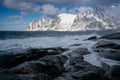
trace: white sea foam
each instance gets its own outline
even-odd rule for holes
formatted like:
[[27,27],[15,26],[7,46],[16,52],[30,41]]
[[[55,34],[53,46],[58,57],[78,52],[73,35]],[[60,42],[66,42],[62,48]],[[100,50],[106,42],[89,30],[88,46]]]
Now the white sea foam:
[[26,49],[29,48],[41,48],[56,47],[63,47],[67,48],[71,46],[69,45],[78,44],[82,44],[84,39],[86,39],[86,38],[91,36],[94,34],[90,35],[92,34],[88,35],[78,35],[70,36],[56,37],[46,37],[32,38],[18,39],[14,39],[0,40],[0,51],[5,51],[18,48]]

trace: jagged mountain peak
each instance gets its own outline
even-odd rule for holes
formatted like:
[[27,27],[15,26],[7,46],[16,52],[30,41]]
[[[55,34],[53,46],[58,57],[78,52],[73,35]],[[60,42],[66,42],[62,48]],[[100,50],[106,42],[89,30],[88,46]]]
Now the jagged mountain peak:
[[119,5],[112,7],[113,5],[110,7],[106,7],[104,6],[95,8],[95,9],[88,10],[83,13],[77,14],[78,15],[74,14],[64,13],[60,14],[54,19],[46,19],[42,18],[41,20],[30,23],[30,24],[27,30],[31,31],[42,30],[48,30],[63,31],[71,31],[86,30],[112,30],[120,28],[120,16],[119,18],[120,14],[120,9],[119,11],[120,6],[120,5]]

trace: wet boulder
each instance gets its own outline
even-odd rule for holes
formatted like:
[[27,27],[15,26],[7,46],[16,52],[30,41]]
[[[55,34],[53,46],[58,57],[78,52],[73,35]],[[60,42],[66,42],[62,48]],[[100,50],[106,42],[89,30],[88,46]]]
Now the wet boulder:
[[90,64],[84,61],[82,57],[81,59],[81,56],[78,56],[70,58],[70,60],[69,64],[68,69],[65,70],[67,71],[60,76],[55,79],[56,80],[104,80],[104,70],[100,68],[93,66]]
[[111,67],[108,74],[110,79],[113,80],[120,80],[120,65],[115,65]]
[[70,45],[70,47],[75,46],[80,46],[82,44],[74,44]]
[[29,61],[36,60],[45,56],[50,55],[56,55],[61,53],[65,51],[67,49],[59,48],[44,48],[42,49],[30,49],[24,53],[14,55],[14,57],[10,59],[9,60],[4,66],[6,68],[10,68],[18,65],[24,62]]
[[84,57],[82,56],[86,54],[90,54],[90,53],[87,49],[78,48],[80,49],[77,49],[73,51],[69,54],[69,59],[67,60],[69,60],[66,67],[65,68],[65,72],[60,76],[54,79],[57,80],[104,80],[104,70],[98,67],[94,66],[90,64],[85,61],[84,62]]
[[111,41],[103,40],[102,40],[98,42],[93,46],[94,50],[97,49],[95,50],[99,49],[97,50],[102,49],[113,49],[120,50],[120,45]]
[[40,73],[38,74],[24,74],[18,75],[20,74],[13,75],[9,75],[3,76],[5,75],[0,75],[0,80],[52,80],[50,76],[46,74]]
[[120,44],[119,44],[109,41],[101,40],[103,41],[100,41],[93,46],[93,50],[99,53],[99,55],[105,58],[116,60],[120,61]]
[[87,48],[76,48],[76,49],[72,51],[69,55],[72,56],[76,55],[74,56],[79,56],[88,54],[92,54],[91,53]]
[[[11,75],[12,76],[18,74],[18,75],[25,74],[30,74],[28,75],[33,74],[39,74],[39,73],[48,75],[49,76],[52,78],[54,78],[58,76],[64,72],[64,63],[66,62],[67,58],[66,56],[62,55],[49,55],[51,56],[46,56],[42,58],[38,59],[40,60],[33,61],[25,62],[17,66],[10,69],[6,70],[2,72],[0,72],[6,76],[7,75]],[[27,80],[29,80],[28,78]]]
[[97,36],[92,36],[86,39],[84,40],[94,40],[98,39]]
[[120,66],[118,61],[118,64],[114,65],[116,64],[112,65],[110,65],[104,62],[101,62],[102,66],[102,67],[105,71],[105,75],[107,79],[108,78],[110,80],[120,80],[120,75],[119,77],[120,73]]
[[8,61],[14,57],[14,55],[12,54],[0,54],[0,67],[3,67]]
[[120,32],[116,32],[118,33],[114,33],[102,36],[102,37],[99,38],[101,39],[115,39],[120,40]]

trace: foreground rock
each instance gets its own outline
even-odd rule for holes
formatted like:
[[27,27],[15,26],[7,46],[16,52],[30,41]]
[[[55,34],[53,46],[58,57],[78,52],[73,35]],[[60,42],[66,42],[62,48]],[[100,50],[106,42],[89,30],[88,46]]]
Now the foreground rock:
[[104,39],[115,39],[120,40],[120,32],[116,32],[118,33],[114,33],[107,35],[105,35],[100,38]]
[[97,36],[92,36],[86,39],[85,38],[85,42],[87,40],[94,40],[98,39]]
[[109,79],[114,80],[120,80],[120,65],[114,65],[113,67],[112,65],[106,74],[106,77],[107,75]]
[[99,52],[101,56],[106,58],[120,61],[120,45],[116,43],[109,41],[101,40],[103,41],[99,41],[98,43],[93,46],[94,51]]
[[47,76],[49,75],[43,74],[39,73],[41,74],[23,74],[19,75],[21,74],[11,75],[5,75],[7,76],[0,75],[0,80],[53,80],[49,78],[51,77]]
[[80,48],[75,50],[74,49],[73,53],[70,53],[69,58],[69,60],[66,68],[64,69],[66,70],[62,75],[55,79],[56,80],[104,80],[104,70],[100,68],[93,66],[90,64],[84,61],[84,59],[82,55],[89,54],[91,53],[86,49],[84,48]]
[[3,67],[8,61],[14,57],[14,55],[10,54],[3,54],[1,55],[0,53],[0,67]]
[[70,53],[69,52],[69,56],[77,56],[75,55],[81,56],[79,55],[83,56],[81,55],[91,54],[91,52],[89,52],[87,48],[78,48],[74,50]]
[[104,80],[104,70],[98,67],[93,66],[90,64],[84,61],[83,55],[90,54],[90,52],[85,48],[80,48],[73,50],[74,51],[68,53],[67,58],[66,55],[62,55],[58,54],[54,55],[48,55],[41,57],[38,59],[37,60],[35,59],[28,61],[22,62],[22,63],[17,65],[13,67],[6,68],[0,71],[0,80]]
[[120,50],[120,45],[111,41],[103,40],[101,41],[100,41],[96,44],[94,45],[94,49],[98,50],[97,49],[99,50],[100,49],[111,49]]
[[[48,80],[53,79],[63,73],[61,72],[64,72],[64,66],[63,66],[67,59],[67,57],[63,55],[52,55],[50,56],[46,56],[42,58],[39,58],[41,59],[35,61],[25,62],[17,66],[7,70],[2,71],[1,74],[2,76],[0,78],[2,80],[6,79],[9,75],[10,80],[13,79],[11,80],[16,80],[17,78],[19,78],[18,80],[30,80],[28,79],[32,76],[31,75],[35,77],[35,76],[39,78],[44,78],[39,80]],[[15,76],[17,77],[12,77]],[[16,76],[18,75],[18,77]],[[20,77],[21,75],[21,79]],[[34,78],[33,80],[35,80]]]
[[[4,65],[1,65],[6,68],[10,68],[20,64],[27,61],[37,60],[38,59],[48,55],[56,55],[61,53],[65,51],[66,51],[66,49],[60,48],[45,48],[41,49],[30,49],[24,53],[13,55],[12,54],[12,58],[10,55],[10,57],[7,55],[3,57],[6,59],[8,59],[4,61]],[[8,57],[10,58],[7,58]]]
[[115,65],[111,66],[103,62],[102,61],[102,66],[106,73],[105,74],[106,77],[111,80],[120,80],[120,75],[119,77],[120,73],[120,65]]

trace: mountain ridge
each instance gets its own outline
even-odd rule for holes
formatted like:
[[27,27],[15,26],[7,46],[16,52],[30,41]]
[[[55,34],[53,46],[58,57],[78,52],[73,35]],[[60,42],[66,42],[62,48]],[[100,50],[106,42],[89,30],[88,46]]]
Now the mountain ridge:
[[90,10],[87,11],[82,13],[76,14],[64,13],[60,14],[54,19],[46,19],[42,18],[41,20],[37,21],[35,21],[31,22],[27,28],[27,31],[44,31],[48,30],[61,31],[71,31],[88,30],[115,30],[120,29],[120,16],[119,18],[120,14],[120,10],[119,12],[120,5],[115,6],[115,5],[110,6],[112,7],[98,7],[94,9]]

